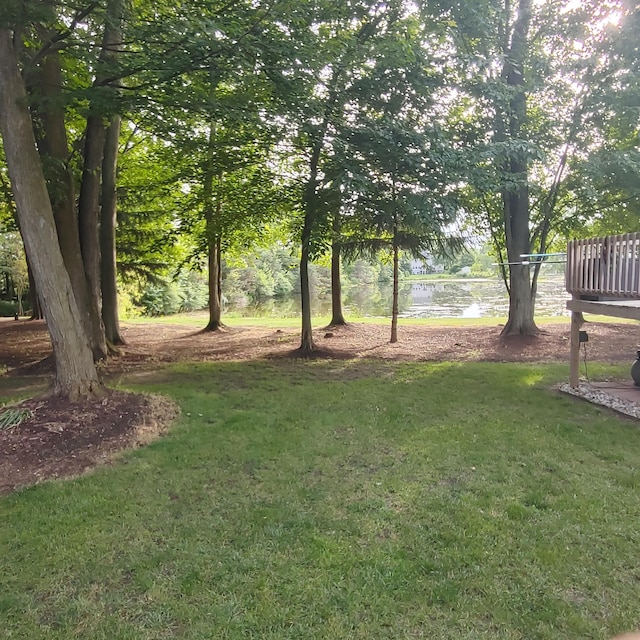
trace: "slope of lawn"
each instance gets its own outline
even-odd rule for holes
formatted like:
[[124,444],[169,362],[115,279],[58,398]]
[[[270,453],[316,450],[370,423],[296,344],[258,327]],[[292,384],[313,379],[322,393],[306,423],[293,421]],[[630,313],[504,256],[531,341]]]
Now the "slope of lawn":
[[367,362],[280,361],[254,363],[178,365],[130,378],[126,386],[169,394],[181,403],[183,414],[168,437],[75,481],[45,484],[0,499],[0,637],[15,639],[329,639],[342,638],[523,639],[608,638],[616,632],[640,626],[640,424],[553,392],[550,385],[567,377],[565,368],[500,364],[414,364]]

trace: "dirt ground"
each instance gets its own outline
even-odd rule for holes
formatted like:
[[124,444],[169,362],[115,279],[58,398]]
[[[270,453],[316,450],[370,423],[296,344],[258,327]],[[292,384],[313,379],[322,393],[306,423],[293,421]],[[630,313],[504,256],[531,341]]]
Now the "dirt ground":
[[[164,398],[106,390],[104,397],[71,405],[56,398],[33,399],[3,410],[21,412],[22,421],[16,426],[2,426],[3,411],[0,409],[0,494],[49,479],[75,476],[97,465],[111,460],[115,452],[149,441],[169,425],[178,413],[177,406]],[[416,361],[568,362],[569,324],[545,325],[537,337],[500,337],[500,327],[454,327],[400,326],[398,344],[389,344],[390,326],[352,323],[344,327],[315,329],[314,335],[317,351],[314,357],[342,359],[373,358]],[[233,361],[257,359],[299,357],[299,329],[229,328],[213,333],[205,333],[186,326],[158,324],[130,324],[122,326],[126,343],[120,353],[101,366],[101,374],[106,377],[153,368],[160,363],[182,361]],[[0,322],[0,366],[7,376],[36,376],[53,374],[50,344],[44,321],[4,320]],[[640,346],[640,324],[587,323],[584,328],[588,331],[587,355],[589,359],[608,363],[631,362]]]

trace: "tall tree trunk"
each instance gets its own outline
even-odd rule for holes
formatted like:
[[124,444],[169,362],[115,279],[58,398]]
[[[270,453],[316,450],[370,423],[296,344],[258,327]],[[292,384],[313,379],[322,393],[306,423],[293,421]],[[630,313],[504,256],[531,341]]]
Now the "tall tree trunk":
[[[105,330],[101,310],[101,267],[99,230],[100,208],[101,178],[106,136],[106,119],[108,114],[94,99],[90,105],[85,132],[84,160],[82,179],[78,202],[78,219],[82,257],[89,290],[93,337],[104,357],[108,354],[107,350]],[[103,86],[109,73],[104,69],[113,63],[122,45],[122,24],[124,8],[123,0],[108,0],[106,10],[104,29],[97,73],[94,86]],[[112,91],[116,92],[116,87],[112,85]]]
[[399,278],[399,251],[396,237],[397,233],[397,226],[394,224],[393,253],[393,282],[392,305],[392,311],[391,334],[390,343],[398,343],[398,300]]
[[301,298],[301,308],[302,322],[300,351],[305,352],[312,352],[315,348],[315,344],[313,340],[311,313],[310,288],[309,279],[309,246],[310,230],[305,222],[305,229],[303,229],[300,268]]
[[53,394],[74,399],[99,393],[100,385],[88,340],[79,316],[78,308],[60,250],[51,206],[36,144],[30,114],[28,110],[26,91],[21,76],[10,30],[0,28],[0,126],[11,183],[27,255],[33,270],[50,333],[56,367]]
[[209,300],[209,321],[205,329],[207,331],[214,331],[219,329],[224,326],[221,321],[220,271],[220,262],[221,242],[219,237],[208,238],[208,263],[209,273],[208,278]]
[[221,308],[222,312],[222,303],[223,299],[222,290],[222,257],[221,238],[218,238],[217,259],[217,285],[218,299],[220,302]]
[[217,171],[218,187],[215,194],[215,207],[214,203],[214,169],[215,139],[216,132],[215,124],[211,122],[208,142],[207,165],[204,172],[203,186],[204,208],[208,254],[209,321],[204,331],[217,331],[223,326],[221,322],[221,295],[220,260],[221,242],[217,224],[222,212],[222,185],[223,171]]
[[121,124],[121,119],[120,115],[114,115],[106,134],[105,147],[102,169],[102,193],[100,226],[101,272],[100,277],[102,300],[102,317],[107,341],[113,345],[120,345],[125,344],[120,332],[117,291],[116,246],[117,208],[117,164],[118,148]]
[[342,326],[347,324],[343,314],[342,301],[341,276],[340,269],[341,255],[340,232],[341,232],[340,215],[337,210],[333,215],[332,225],[333,237],[332,244],[331,267],[331,285],[332,307],[332,318],[330,324],[332,326]]
[[[509,264],[509,316],[501,335],[512,335],[517,334],[532,335],[538,331],[534,321],[534,311],[530,269],[529,265]],[[510,263],[517,263],[523,261],[522,255],[530,252],[528,220],[529,222],[527,186],[522,186],[514,193],[505,193],[505,220],[508,230],[507,256]]]
[[73,178],[68,167],[69,151],[61,93],[62,85],[62,76],[59,56],[57,52],[52,52],[44,57],[31,80],[31,91],[36,97],[37,106],[34,110],[35,119],[39,126],[37,140],[38,148],[43,158],[51,158],[56,161],[51,164],[55,173],[50,177],[51,188],[50,197],[61,252],[73,289],[82,322],[96,360],[106,357],[106,347],[96,310],[92,307],[88,284],[82,260],[75,200],[75,192]]
[[[516,149],[511,151],[511,156],[506,167],[509,177],[509,183],[516,185],[503,189],[503,216],[509,266],[509,316],[501,335],[521,334],[532,335],[538,331],[534,321],[534,301],[529,266],[516,264],[523,261],[522,254],[530,253],[530,210],[528,185],[528,160],[523,152]],[[531,0],[518,0],[518,15],[512,30],[511,44],[505,57],[503,76],[511,93],[507,113],[504,117],[502,129],[503,136],[508,130],[509,140],[513,142],[520,139],[527,117],[527,98],[524,75],[525,63],[528,53],[528,34],[531,17]]]
[[310,160],[310,174],[306,186],[304,196],[304,221],[301,236],[300,281],[301,287],[301,318],[302,322],[300,351],[309,352],[315,349],[312,330],[309,267],[312,229],[317,215],[317,186],[318,170],[323,141],[328,125],[328,116],[326,116],[319,136],[313,148]]
[[22,290],[21,290],[17,292],[17,301],[16,320],[18,320],[20,316],[23,316],[24,314],[23,304],[22,300],[23,298],[23,294]]
[[101,314],[101,303],[99,221],[101,177],[106,131],[102,116],[90,115],[87,120],[87,125],[85,133],[84,162],[80,191],[78,201],[78,222],[81,253],[84,271],[88,287],[92,326],[91,334],[99,351],[95,356],[102,358],[107,356],[106,336]]

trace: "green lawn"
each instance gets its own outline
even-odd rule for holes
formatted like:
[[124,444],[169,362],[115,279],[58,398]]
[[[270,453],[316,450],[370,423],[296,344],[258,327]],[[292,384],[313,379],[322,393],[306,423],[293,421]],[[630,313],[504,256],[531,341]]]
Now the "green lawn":
[[[463,327],[484,326],[498,327],[506,322],[506,318],[485,317],[479,318],[460,318],[445,317],[441,318],[399,318],[400,326],[412,325],[425,326],[459,326]],[[180,313],[167,316],[131,318],[121,321],[125,324],[174,324],[204,328],[208,321],[208,314],[205,310],[187,313]],[[301,324],[300,317],[245,317],[231,314],[222,316],[223,323],[229,326],[257,326],[271,328],[299,328]],[[380,324],[389,325],[392,319],[381,317],[358,317],[348,316],[347,321],[359,324]],[[538,326],[553,324],[567,324],[571,321],[569,316],[537,316],[535,320]],[[325,327],[330,321],[330,316],[318,316],[313,318],[313,328]],[[592,322],[613,322],[611,317],[595,315],[588,315],[587,319]],[[635,323],[638,321],[616,318],[615,323],[620,324]]]
[[14,639],[334,639],[524,639],[603,638],[640,625],[640,424],[551,391],[550,386],[566,378],[566,367],[494,364],[275,361],[254,363],[184,364],[130,377],[125,386],[169,394],[179,402],[184,413],[167,437],[83,478],[38,486],[0,499],[0,637]]
[[[447,317],[445,318],[399,318],[400,326],[407,325],[436,326],[497,326],[505,322],[507,318],[455,318]],[[126,324],[175,324],[202,328],[207,325],[208,315],[207,311],[188,312],[152,318],[141,317],[122,320]],[[230,314],[222,317],[223,323],[229,326],[258,326],[270,328],[299,328],[302,320],[298,317],[246,317]],[[378,324],[389,325],[392,319],[381,317],[356,317],[348,316],[348,321],[358,324]],[[569,316],[550,316],[536,318],[537,324],[564,323],[569,323]],[[320,328],[328,325],[331,320],[330,316],[315,316],[313,320],[313,328]]]

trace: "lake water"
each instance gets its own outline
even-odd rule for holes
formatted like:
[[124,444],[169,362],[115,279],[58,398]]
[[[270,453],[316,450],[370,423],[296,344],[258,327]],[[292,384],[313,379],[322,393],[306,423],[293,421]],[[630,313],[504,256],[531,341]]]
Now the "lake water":
[[[410,318],[461,318],[506,317],[508,313],[508,298],[503,282],[498,280],[434,280],[419,282],[415,281],[402,283],[399,290],[399,317]],[[390,285],[380,285],[376,283],[363,285],[345,290],[343,294],[344,311],[347,318],[368,317],[391,317],[392,289]],[[565,306],[569,296],[566,291],[563,276],[539,281],[535,315],[546,316],[568,315]],[[261,316],[294,317],[300,314],[300,298],[296,296],[282,300],[271,299],[260,304],[238,308],[228,307],[226,311],[249,317]],[[331,315],[331,304],[330,295],[312,296],[312,312],[314,316]]]

